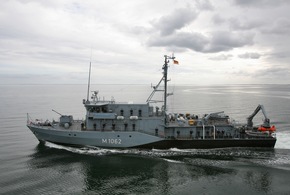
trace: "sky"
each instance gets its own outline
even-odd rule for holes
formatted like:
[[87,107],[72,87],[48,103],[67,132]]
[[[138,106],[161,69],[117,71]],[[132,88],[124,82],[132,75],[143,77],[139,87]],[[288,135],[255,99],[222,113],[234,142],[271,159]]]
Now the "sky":
[[290,84],[290,0],[226,0],[222,1],[200,0],[97,0],[49,0],[6,0],[1,2],[0,13],[0,84],[86,84],[88,80],[89,63],[92,63],[91,83],[98,84],[145,84],[158,83],[162,75],[162,66],[164,62],[164,55],[174,55],[180,64],[175,66],[171,61],[168,78],[175,84],[200,85],[255,84]]

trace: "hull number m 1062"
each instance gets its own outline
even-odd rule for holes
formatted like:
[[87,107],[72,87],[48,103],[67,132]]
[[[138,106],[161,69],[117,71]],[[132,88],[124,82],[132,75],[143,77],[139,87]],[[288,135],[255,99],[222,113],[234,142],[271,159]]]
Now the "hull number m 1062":
[[120,139],[102,139],[102,143],[109,144],[121,144],[122,140]]

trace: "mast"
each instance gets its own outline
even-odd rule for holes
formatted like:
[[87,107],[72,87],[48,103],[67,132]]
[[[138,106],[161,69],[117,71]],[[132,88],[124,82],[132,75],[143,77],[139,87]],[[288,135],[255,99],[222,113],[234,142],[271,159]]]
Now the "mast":
[[[153,90],[154,89],[150,95],[147,100],[148,103],[154,103],[163,102],[163,106],[164,120],[166,126],[167,121],[166,117],[167,105],[167,97],[173,94],[168,94],[167,91],[167,83],[169,80],[167,79],[168,71],[168,66],[169,60],[173,60],[176,58],[173,55],[171,56],[164,55],[164,64],[162,68],[163,70],[163,76],[159,82],[156,86],[153,86]],[[163,99],[164,100],[154,100],[152,99],[155,93],[156,92],[164,92]],[[161,84],[163,80],[164,84],[164,89],[159,89],[160,84]]]
[[89,73],[88,84],[87,97],[87,101],[89,101],[89,97],[90,83],[91,69],[91,60],[90,62]]
[[165,62],[163,67],[164,73],[163,71],[164,87],[164,106],[163,104],[164,115],[165,125],[167,122],[166,114],[167,108],[167,98],[169,95],[167,92],[167,84],[168,80],[167,77],[168,71],[168,67],[169,59],[175,60],[174,59],[176,58],[173,55],[171,56],[164,55],[165,60],[163,61]]
[[164,62],[165,62],[163,67],[164,73],[163,71],[164,85],[164,106],[163,104],[164,114],[166,115],[165,113],[167,109],[167,78],[168,68],[168,64],[169,60],[167,60],[168,56],[166,55],[164,55],[165,58]]

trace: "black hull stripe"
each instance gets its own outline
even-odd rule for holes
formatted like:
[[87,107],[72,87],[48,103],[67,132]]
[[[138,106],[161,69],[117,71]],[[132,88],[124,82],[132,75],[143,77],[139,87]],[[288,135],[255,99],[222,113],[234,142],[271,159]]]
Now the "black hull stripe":
[[148,144],[136,146],[132,148],[157,149],[168,149],[172,148],[185,149],[205,149],[216,148],[237,147],[259,147],[274,148],[276,141],[276,139],[251,139],[247,140],[196,140],[164,140]]

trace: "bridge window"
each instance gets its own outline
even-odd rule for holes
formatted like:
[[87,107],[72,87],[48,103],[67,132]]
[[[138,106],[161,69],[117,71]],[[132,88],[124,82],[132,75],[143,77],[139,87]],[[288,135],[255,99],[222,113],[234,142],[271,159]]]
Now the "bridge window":
[[130,112],[130,116],[133,116],[133,110],[131,108]]
[[141,108],[138,112],[138,116],[141,117],[142,117],[142,112]]
[[123,116],[124,116],[124,110],[122,110],[124,109],[120,110],[120,115]]

